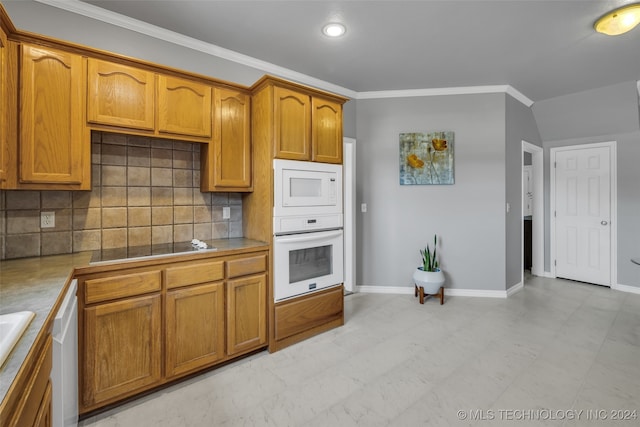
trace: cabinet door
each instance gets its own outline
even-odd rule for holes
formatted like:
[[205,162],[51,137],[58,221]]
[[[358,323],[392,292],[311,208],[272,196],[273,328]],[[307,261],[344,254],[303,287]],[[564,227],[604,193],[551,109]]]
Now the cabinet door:
[[250,124],[250,96],[241,92],[228,89],[214,88],[214,137],[212,142],[202,149],[203,169],[202,173],[203,183],[202,188],[206,191],[231,191],[249,191],[251,186],[251,147]]
[[35,363],[32,368],[29,368],[27,380],[22,389],[14,390],[20,397],[13,414],[5,418],[5,413],[0,414],[0,419],[2,422],[2,426],[12,427],[21,426],[51,426],[51,383],[50,379],[52,367],[52,338],[49,333],[42,348],[37,354]]
[[274,108],[275,120],[274,139],[274,157],[283,159],[302,160],[311,160],[310,146],[311,121],[311,104],[310,97],[292,90],[281,88],[276,86],[274,89]]
[[228,281],[227,286],[227,353],[232,355],[260,347],[266,343],[266,285],[267,281],[266,274],[262,274]]
[[158,75],[158,132],[163,133],[203,137],[210,138],[212,133],[211,102],[211,96],[212,87],[188,80],[169,76]]
[[167,292],[166,309],[166,377],[170,378],[207,366],[224,357],[224,282],[218,282],[178,289]]
[[7,144],[8,130],[8,121],[7,114],[8,108],[7,75],[8,69],[7,40],[6,35],[0,27],[0,188],[3,188],[3,184],[6,179]]
[[89,58],[88,63],[87,82],[88,90],[87,113],[87,122],[92,123],[143,130],[154,130],[155,86],[155,77],[154,73],[132,67],[100,60]]
[[161,294],[128,299],[90,307],[84,309],[84,355],[82,400],[81,405],[88,407],[105,402],[122,398],[150,388],[161,382]]
[[45,393],[39,407],[34,424],[34,427],[50,427],[53,425],[52,412],[52,385],[50,380],[46,387]]
[[341,104],[320,98],[312,97],[312,160],[316,162],[320,162],[341,164],[343,147],[342,136],[342,108]]
[[19,154],[20,152],[19,178],[21,183],[70,184],[80,184],[90,179],[90,159],[87,155],[90,151],[90,141],[87,134],[85,139],[83,112],[83,58],[78,55],[52,49],[23,44],[22,49],[21,72]]

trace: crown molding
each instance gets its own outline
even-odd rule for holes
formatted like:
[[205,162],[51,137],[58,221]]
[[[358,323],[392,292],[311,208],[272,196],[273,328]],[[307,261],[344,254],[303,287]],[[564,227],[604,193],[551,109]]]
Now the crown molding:
[[75,0],[34,0],[37,2],[100,21],[142,34],[237,63],[288,79],[319,88],[351,98],[356,98],[357,93],[352,90],[264,61],[190,37],[148,23]]
[[453,95],[485,94],[490,93],[505,93],[511,96],[526,106],[531,107],[534,102],[510,85],[489,85],[485,86],[475,86],[461,87],[439,88],[420,89],[408,90],[395,90],[383,91],[357,92],[357,99],[401,98],[412,97],[419,97]]
[[309,85],[354,99],[371,99],[450,95],[460,95],[490,93],[506,93],[530,108],[534,102],[510,85],[498,85],[423,89],[357,92],[347,88],[298,72],[193,38],[135,19],[76,0],[34,0],[41,3],[142,34],[253,68],[301,83]]

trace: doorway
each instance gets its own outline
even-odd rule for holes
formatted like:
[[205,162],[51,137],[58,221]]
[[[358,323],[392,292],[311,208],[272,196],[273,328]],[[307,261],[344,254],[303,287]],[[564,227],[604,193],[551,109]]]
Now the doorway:
[[[523,193],[522,202],[522,207],[523,217],[521,223],[521,231],[522,251],[521,255],[522,265],[521,269],[522,273],[521,282],[524,283],[525,258],[525,229],[530,226],[530,239],[526,239],[528,246],[530,243],[530,259],[527,263],[528,265],[530,261],[530,270],[532,275],[538,276],[542,276],[544,271],[544,214],[543,181],[544,177],[543,172],[543,148],[522,140],[522,151],[521,160],[523,181],[522,182]],[[525,173],[529,174],[529,181],[528,186],[525,180]],[[530,165],[525,165],[525,157],[530,159]],[[526,193],[531,193],[528,198]],[[525,221],[530,221],[530,223],[525,223]]]
[[617,233],[616,152],[616,142],[598,143],[552,148],[550,152],[551,176],[551,268],[553,276],[611,287],[616,281],[616,237]]
[[356,255],[355,250],[355,195],[356,185],[355,181],[356,175],[356,139],[345,137],[343,140],[343,179],[344,191],[343,190],[344,203],[344,285],[346,293],[351,293],[355,291],[355,283],[356,279],[355,272]]

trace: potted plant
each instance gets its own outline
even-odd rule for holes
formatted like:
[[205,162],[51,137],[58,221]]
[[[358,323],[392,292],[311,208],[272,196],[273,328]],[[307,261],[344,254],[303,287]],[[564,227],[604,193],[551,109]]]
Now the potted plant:
[[415,296],[420,296],[420,303],[423,304],[425,295],[438,295],[442,305],[444,300],[444,289],[443,285],[445,281],[444,274],[439,266],[439,262],[437,258],[437,235],[434,235],[434,243],[433,250],[430,249],[428,243],[424,250],[420,250],[422,261],[422,265],[417,268],[413,274],[413,278],[415,285]]

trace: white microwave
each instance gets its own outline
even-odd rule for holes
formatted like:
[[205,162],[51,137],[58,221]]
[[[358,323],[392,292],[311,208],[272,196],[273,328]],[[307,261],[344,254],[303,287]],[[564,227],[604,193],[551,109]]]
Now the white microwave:
[[[274,222],[275,232],[284,231],[309,231],[313,229],[342,227],[343,199],[343,186],[342,165],[312,162],[275,159],[273,164],[274,170]],[[278,230],[281,224],[304,224],[299,230]]]

